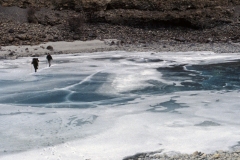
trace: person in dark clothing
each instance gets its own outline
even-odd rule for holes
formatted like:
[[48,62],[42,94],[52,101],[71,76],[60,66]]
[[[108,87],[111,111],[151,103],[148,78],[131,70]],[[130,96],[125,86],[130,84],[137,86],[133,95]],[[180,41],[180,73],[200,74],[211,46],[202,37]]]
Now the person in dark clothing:
[[48,60],[49,68],[51,65],[51,61],[53,60],[52,56],[48,53],[46,57],[46,59]]
[[39,61],[38,58],[33,58],[32,61],[31,65],[32,64],[33,64],[35,71],[36,72],[37,72],[38,66]]

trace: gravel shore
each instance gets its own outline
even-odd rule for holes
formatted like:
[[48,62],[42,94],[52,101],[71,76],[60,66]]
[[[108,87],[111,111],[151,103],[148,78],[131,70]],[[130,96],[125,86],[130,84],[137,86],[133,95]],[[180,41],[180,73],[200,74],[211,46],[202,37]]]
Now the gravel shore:
[[124,45],[119,48],[128,51],[138,51],[140,52],[145,51],[164,52],[179,52],[198,51],[211,51],[217,53],[239,53],[240,51],[240,44],[238,43],[231,43],[233,42],[225,43],[182,43],[174,41],[161,41],[157,43],[145,43],[134,45]]
[[[10,46],[2,46],[0,49],[0,59],[15,59],[19,57],[36,57],[43,56],[49,53],[53,55],[55,54],[82,53],[87,53],[107,51],[112,51],[116,50],[132,52],[178,52],[201,51],[211,51],[215,53],[240,53],[240,43],[235,43],[231,42],[225,43],[184,43],[173,41],[162,41],[150,43],[126,44],[121,44],[121,40],[113,39],[106,39],[104,40],[82,41],[63,42],[65,41],[57,42],[52,42],[44,43],[37,45],[32,45]],[[51,50],[46,48],[50,46]]]
[[235,150],[237,151],[217,151],[213,153],[207,154],[201,152],[195,151],[194,153],[190,154],[181,154],[177,153],[167,154],[161,154],[161,151],[157,152],[155,152],[136,154],[136,155],[124,158],[124,160],[217,160],[240,160],[240,150]]

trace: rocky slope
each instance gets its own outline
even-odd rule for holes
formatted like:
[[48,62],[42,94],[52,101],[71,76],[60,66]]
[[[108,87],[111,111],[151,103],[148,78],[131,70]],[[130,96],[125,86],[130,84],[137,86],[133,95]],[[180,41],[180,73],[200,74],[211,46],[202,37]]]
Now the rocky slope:
[[210,42],[227,42],[232,41],[236,42],[240,41],[239,23],[240,9],[240,0],[148,0],[59,0],[0,0],[0,36],[0,45],[7,45],[12,44],[16,45],[31,44],[35,44],[48,41],[75,40],[85,40],[111,38],[116,38],[121,40],[126,44],[131,43],[152,42],[156,42],[160,40],[173,40],[181,42],[199,42],[203,43]]
[[26,8],[31,6],[40,7],[50,7],[61,10],[64,9],[69,9],[79,11],[83,10],[89,13],[96,18],[96,20],[114,23],[119,24],[126,24],[137,25],[147,23],[150,25],[163,25],[167,24],[190,27],[194,28],[213,27],[225,23],[230,23],[237,20],[239,16],[236,11],[236,6],[240,4],[240,0],[166,0],[121,0],[2,0],[1,3],[4,6],[17,6]]

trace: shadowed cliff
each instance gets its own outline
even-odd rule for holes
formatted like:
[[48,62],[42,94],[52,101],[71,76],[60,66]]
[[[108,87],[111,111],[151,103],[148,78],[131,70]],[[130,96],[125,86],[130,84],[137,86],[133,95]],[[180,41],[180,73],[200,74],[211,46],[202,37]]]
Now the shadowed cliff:
[[2,6],[17,6],[22,8],[31,7],[50,7],[57,10],[61,10],[65,9],[79,11],[84,11],[91,19],[91,21],[98,22],[106,22],[115,24],[134,25],[161,26],[171,25],[180,26],[199,29],[205,28],[209,28],[228,23],[238,22],[239,16],[239,11],[238,6],[240,2],[239,0],[168,0],[107,0],[0,0]]

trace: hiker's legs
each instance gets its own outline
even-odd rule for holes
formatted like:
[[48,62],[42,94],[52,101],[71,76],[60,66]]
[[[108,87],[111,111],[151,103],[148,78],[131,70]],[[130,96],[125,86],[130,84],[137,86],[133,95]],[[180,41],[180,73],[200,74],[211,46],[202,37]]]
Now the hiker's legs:
[[35,72],[37,72],[38,66],[36,65],[34,65]]

